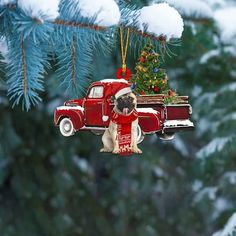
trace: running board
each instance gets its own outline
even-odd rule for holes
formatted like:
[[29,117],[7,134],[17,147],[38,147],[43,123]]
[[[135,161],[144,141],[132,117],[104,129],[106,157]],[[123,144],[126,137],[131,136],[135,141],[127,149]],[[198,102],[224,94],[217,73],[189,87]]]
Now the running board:
[[106,128],[104,127],[97,127],[91,126],[93,127],[87,126],[82,127],[80,130],[91,130],[89,131],[94,130],[101,131],[105,131]]

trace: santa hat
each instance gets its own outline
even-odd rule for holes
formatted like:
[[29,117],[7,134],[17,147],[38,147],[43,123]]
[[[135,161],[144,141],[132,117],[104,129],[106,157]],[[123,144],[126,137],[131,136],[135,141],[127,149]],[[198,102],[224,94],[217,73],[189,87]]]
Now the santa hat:
[[115,99],[117,99],[122,96],[126,94],[128,94],[132,92],[132,91],[130,87],[125,87],[127,88],[124,88],[118,91],[115,95]]

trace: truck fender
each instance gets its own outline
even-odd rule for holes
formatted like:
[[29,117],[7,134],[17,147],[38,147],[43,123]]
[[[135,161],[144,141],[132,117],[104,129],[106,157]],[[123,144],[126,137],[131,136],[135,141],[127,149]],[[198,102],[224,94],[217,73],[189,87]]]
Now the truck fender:
[[78,130],[82,128],[85,124],[84,118],[84,114],[83,111],[75,109],[69,109],[67,110],[58,108],[55,112],[55,124],[58,125],[59,125],[60,121],[64,118],[69,118],[72,122],[75,130]]
[[154,113],[150,112],[144,112],[138,111],[139,120],[139,124],[144,134],[147,133],[145,134],[151,133],[155,133],[161,130],[160,119],[160,113],[158,112]]

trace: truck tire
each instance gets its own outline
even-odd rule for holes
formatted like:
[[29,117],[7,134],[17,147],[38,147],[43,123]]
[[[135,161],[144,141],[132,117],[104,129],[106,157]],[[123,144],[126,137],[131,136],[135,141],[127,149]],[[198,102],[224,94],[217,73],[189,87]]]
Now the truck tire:
[[91,130],[92,133],[98,136],[101,135],[105,134],[104,133],[104,131],[101,131]]
[[137,129],[137,144],[141,143],[144,139],[144,135],[142,131],[140,126],[138,124]]
[[63,136],[68,137],[73,135],[75,131],[74,128],[72,121],[68,118],[63,118],[60,122],[59,127],[60,131]]
[[174,131],[173,133],[167,133],[157,134],[157,135],[161,140],[166,141],[170,141],[174,139],[175,135]]

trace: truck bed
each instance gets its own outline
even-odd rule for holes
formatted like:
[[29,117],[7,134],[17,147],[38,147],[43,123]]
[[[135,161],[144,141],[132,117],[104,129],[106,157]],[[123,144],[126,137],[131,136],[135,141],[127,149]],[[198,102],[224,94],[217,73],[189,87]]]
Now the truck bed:
[[162,120],[182,120],[189,119],[190,117],[191,111],[191,107],[189,104],[188,100],[188,96],[177,96],[182,100],[173,104],[164,104],[164,96],[163,94],[160,94],[156,95],[145,95],[137,96],[137,107],[140,108],[152,108],[160,112]]

